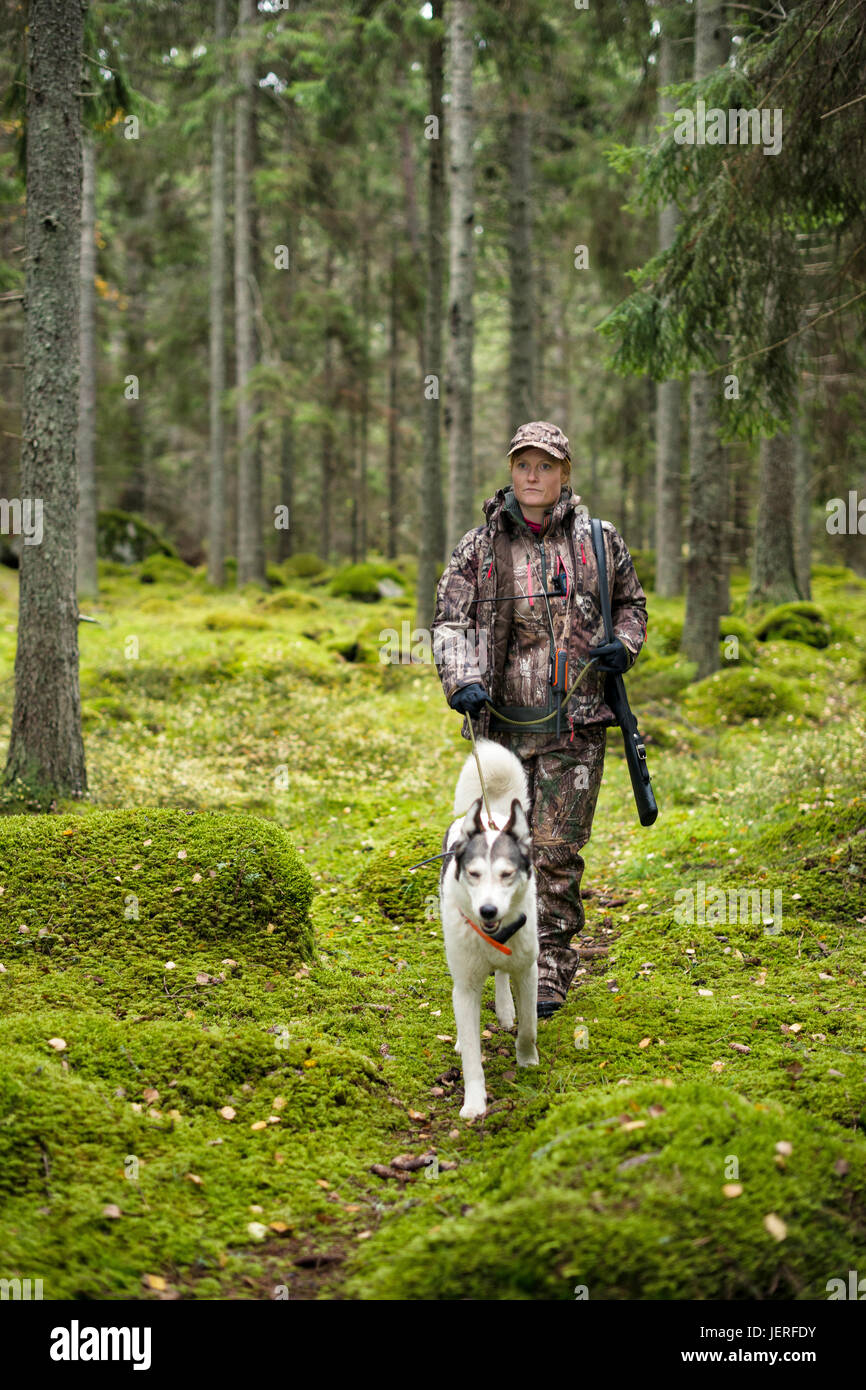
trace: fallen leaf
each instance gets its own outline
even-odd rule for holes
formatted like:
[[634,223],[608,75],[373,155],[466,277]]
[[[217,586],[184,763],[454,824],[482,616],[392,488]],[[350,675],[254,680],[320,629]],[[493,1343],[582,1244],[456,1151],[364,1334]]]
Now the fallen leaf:
[[750,1053],[751,1049],[749,1046],[739,1043],[732,1042],[729,1045],[732,1049],[742,1054],[746,1054]]
[[192,1173],[188,1173],[185,1175],[185,1179],[197,1185],[202,1185],[203,1179],[199,1175]]
[[648,1047],[652,1041],[651,1037],[646,1037],[639,1041],[638,1047],[642,1049]]
[[316,1181],[317,1185],[326,1190],[331,1190],[332,1185],[329,1181],[322,1179],[317,1179]]
[[177,852],[177,858],[181,860],[185,859],[187,856],[187,852],[184,850],[182,850]]
[[833,1164],[834,1171],[837,1175],[842,1176],[846,1175],[849,1170],[849,1164],[847,1160],[839,1159]]
[[410,1119],[417,1122],[426,1121],[428,1117],[426,1113],[414,1110],[409,1108],[407,1112]]
[[720,1072],[724,1069],[725,1065],[724,1061],[716,1060],[711,1065],[711,1070],[714,1072]]
[[210,981],[210,977],[207,973],[201,972],[197,972],[195,979],[195,983],[199,985],[207,985]]
[[151,1289],[155,1291],[165,1291],[167,1288],[167,1282],[162,1276],[147,1274],[143,1276],[144,1283]]
[[282,1110],[286,1105],[286,1099],[282,1096],[276,1096],[271,1104],[271,1108],[276,1111]]
[[269,1223],[268,1223],[271,1230],[278,1234],[283,1234],[287,1232],[291,1229],[285,1222],[279,1221],[274,1221]]
[[764,1217],[763,1224],[768,1233],[779,1243],[787,1237],[787,1228],[785,1223],[774,1213],[769,1213]]
[[709,989],[698,989],[698,994],[703,997],[712,997],[713,991]]
[[259,1222],[252,1222],[247,1224],[247,1233],[255,1240],[260,1241],[265,1239],[267,1234],[267,1227]]
[[788,1141],[778,1141],[775,1146],[776,1153],[780,1155],[789,1156],[793,1153],[793,1145]]
[[723,1195],[727,1198],[736,1198],[742,1195],[743,1189],[741,1183],[731,1182],[723,1185],[722,1190]]
[[119,1219],[122,1215],[121,1209],[115,1204],[107,1204],[103,1207],[102,1212],[103,1216],[112,1219]]
[[651,1104],[648,1108],[648,1113],[652,1118],[656,1118],[665,1113],[665,1107],[658,1104]]
[[143,1091],[142,1096],[143,1100],[151,1104],[159,1100],[159,1091],[152,1087],[148,1087]]
[[631,1120],[624,1123],[620,1126],[623,1131],[631,1131],[646,1127],[646,1121],[642,1120]]
[[258,1120],[260,1121],[253,1122],[250,1127],[252,1131],[259,1131],[267,1128],[267,1120]]
[[227,1120],[233,1120],[236,1116],[236,1110],[230,1106],[224,1106],[218,1111],[221,1117]]
[[58,1037],[48,1039],[48,1045],[56,1051],[60,1052],[66,1050],[67,1044],[65,1040]]

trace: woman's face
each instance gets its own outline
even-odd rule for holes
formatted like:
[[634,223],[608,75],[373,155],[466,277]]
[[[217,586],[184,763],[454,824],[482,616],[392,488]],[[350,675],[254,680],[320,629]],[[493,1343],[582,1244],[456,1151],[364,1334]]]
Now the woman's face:
[[[528,508],[538,509],[541,513],[558,501],[563,483],[561,463],[540,448],[532,447],[519,452],[511,461],[511,474],[515,497],[524,511]],[[529,517],[535,521],[540,518]]]

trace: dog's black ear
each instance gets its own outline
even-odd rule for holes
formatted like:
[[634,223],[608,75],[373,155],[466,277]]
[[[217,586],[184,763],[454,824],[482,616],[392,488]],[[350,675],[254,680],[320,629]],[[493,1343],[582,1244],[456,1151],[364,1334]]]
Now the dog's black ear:
[[466,814],[460,828],[458,835],[451,848],[454,855],[455,869],[455,876],[459,876],[462,857],[470,840],[474,835],[483,833],[484,828],[481,819],[482,798],[478,798],[472,804]]
[[516,842],[527,860],[531,862],[531,833],[526,815],[521,804],[517,799],[512,799],[509,818],[502,833],[510,835]]

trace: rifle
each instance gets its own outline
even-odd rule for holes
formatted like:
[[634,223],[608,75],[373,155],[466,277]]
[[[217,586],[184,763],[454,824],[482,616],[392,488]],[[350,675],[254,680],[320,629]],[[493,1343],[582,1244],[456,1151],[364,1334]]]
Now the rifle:
[[[623,679],[620,674],[607,673],[605,681],[605,703],[610,707],[622,732],[627,763],[640,822],[645,826],[652,825],[659,815],[646,760],[646,750],[639,732],[637,721],[630,708]],[[590,522],[593,546],[598,568],[600,601],[607,643],[614,640],[606,562],[601,521],[593,517]]]

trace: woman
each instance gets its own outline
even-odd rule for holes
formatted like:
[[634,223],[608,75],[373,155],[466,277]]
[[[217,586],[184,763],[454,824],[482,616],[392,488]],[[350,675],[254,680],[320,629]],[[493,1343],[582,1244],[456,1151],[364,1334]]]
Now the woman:
[[550,422],[536,421],[521,426],[509,445],[511,483],[484,504],[486,522],[461,538],[438,585],[433,642],[436,665],[449,705],[473,720],[476,735],[505,743],[521,758],[528,776],[539,911],[539,966],[538,1017],[548,1017],[563,1004],[579,959],[569,942],[585,925],[579,886],[585,864],[579,852],[589,839],[603,770],[606,727],[616,721],[604,700],[605,672],[625,672],[635,661],[646,637],[646,600],[624,540],[610,523],[602,523],[615,639],[606,644],[588,513],[569,485],[571,465],[568,439]]

